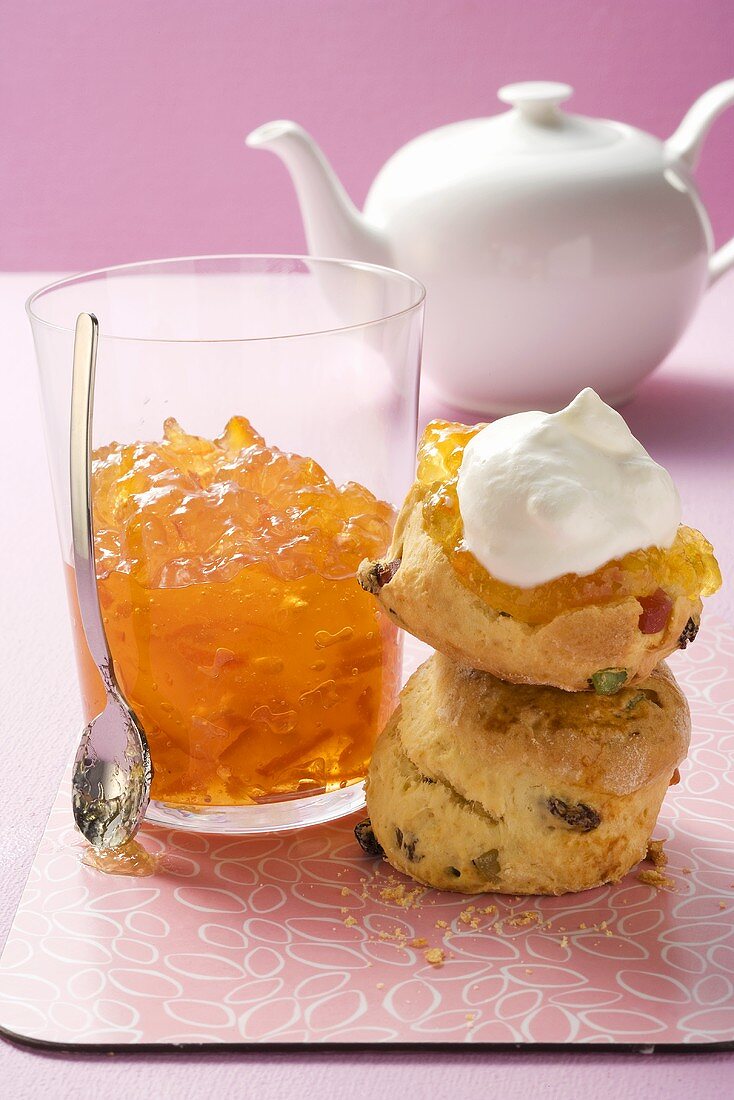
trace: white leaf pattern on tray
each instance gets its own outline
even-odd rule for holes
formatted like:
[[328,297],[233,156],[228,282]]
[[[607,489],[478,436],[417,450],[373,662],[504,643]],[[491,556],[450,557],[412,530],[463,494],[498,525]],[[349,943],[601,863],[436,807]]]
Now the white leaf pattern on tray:
[[[393,887],[402,883],[409,894],[416,886],[381,862],[363,856],[352,837],[354,818],[304,832],[230,840],[143,828],[148,849],[167,853],[164,870],[146,881],[103,877],[82,864],[69,810],[68,776],[62,784],[0,963],[0,1026],[11,1033],[50,1043],[133,1047],[138,1044],[306,1043],[708,1043],[734,1040],[734,768],[734,630],[710,618],[692,649],[672,662],[691,703],[694,723],[693,747],[679,786],[669,791],[655,835],[665,837],[674,891],[658,891],[630,876],[617,884],[574,897],[518,899],[488,895],[479,899],[419,890],[407,908],[396,901]],[[408,638],[407,662],[412,669],[425,655],[426,649]],[[445,957],[438,967],[425,959],[428,948],[440,948]]]

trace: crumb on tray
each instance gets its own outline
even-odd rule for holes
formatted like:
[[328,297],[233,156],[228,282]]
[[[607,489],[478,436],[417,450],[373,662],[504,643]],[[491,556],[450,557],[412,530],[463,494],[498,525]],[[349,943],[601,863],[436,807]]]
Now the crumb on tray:
[[675,885],[673,880],[655,868],[650,869],[644,869],[639,872],[636,879],[643,884],[653,886],[659,889],[672,889]]
[[664,845],[665,841],[662,839],[650,839],[648,842],[645,860],[653,864],[654,868],[660,871],[668,864],[668,857],[664,850]]

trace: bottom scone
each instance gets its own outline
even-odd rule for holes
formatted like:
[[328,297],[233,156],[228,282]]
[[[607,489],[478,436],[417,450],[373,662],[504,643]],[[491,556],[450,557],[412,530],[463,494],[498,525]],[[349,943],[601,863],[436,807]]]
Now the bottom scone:
[[419,668],[402,691],[400,704],[375,746],[367,783],[367,801],[374,833],[390,864],[428,886],[467,893],[557,894],[587,889],[621,877],[643,857],[665,793],[687,751],[691,724],[687,704],[669,669],[663,663],[640,684],[609,697],[504,683],[488,674],[468,669],[437,653]]

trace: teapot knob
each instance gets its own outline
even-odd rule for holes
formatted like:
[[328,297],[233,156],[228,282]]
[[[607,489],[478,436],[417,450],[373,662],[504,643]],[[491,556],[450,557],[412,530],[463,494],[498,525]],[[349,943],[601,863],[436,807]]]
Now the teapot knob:
[[529,121],[548,124],[556,121],[560,116],[558,106],[573,94],[573,88],[567,84],[547,81],[532,81],[506,85],[499,90],[498,97],[501,101],[514,107]]

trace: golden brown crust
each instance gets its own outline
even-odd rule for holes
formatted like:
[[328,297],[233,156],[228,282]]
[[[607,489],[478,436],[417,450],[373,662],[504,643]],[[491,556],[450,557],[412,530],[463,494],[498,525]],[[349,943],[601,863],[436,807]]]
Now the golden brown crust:
[[565,786],[624,796],[639,790],[663,776],[668,779],[686,755],[690,736],[690,712],[685,698],[668,667],[663,662],[647,679],[612,696],[566,692],[545,686],[508,684],[487,673],[474,671],[438,653],[422,665],[402,690],[401,703],[406,720],[402,726],[402,743],[410,759],[421,771],[445,781],[465,798],[480,802],[486,812],[500,817],[504,811],[502,800],[521,769],[529,771],[562,794]]
[[363,587],[373,592],[396,623],[417,637],[463,663],[517,684],[546,684],[568,691],[586,691],[591,675],[604,668],[626,669],[628,685],[647,677],[660,660],[674,651],[689,619],[699,621],[702,601],[676,598],[665,630],[653,635],[641,634],[638,621],[643,607],[632,597],[615,604],[594,606],[563,613],[546,624],[529,625],[497,612],[462,583],[444,552],[423,529],[421,496],[414,489],[409,495],[399,517],[393,543],[384,562],[401,564],[386,581],[376,575],[381,563],[363,562],[357,575]]
[[663,667],[637,689],[612,698],[571,695],[551,689],[513,686],[458,666],[436,654],[415,673],[401,694],[401,703],[376,745],[368,777],[367,799],[374,832],[392,865],[427,885],[460,892],[557,893],[582,890],[621,878],[643,857],[667,786],[687,747],[690,723],[686,703],[669,671]]

